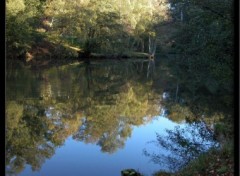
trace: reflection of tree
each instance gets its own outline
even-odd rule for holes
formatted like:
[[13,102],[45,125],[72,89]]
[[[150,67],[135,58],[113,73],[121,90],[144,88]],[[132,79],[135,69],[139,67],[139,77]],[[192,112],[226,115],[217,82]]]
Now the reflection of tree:
[[170,114],[168,116],[169,119],[175,122],[179,123],[183,122],[187,119],[194,119],[195,117],[195,116],[187,106],[181,105],[177,103],[173,103],[169,106],[169,110]]
[[39,90],[39,83],[35,74],[29,70],[24,68],[24,67],[17,64],[18,63],[13,63],[12,67],[13,67],[11,71],[8,70],[6,74],[6,82],[7,86],[6,93],[7,96],[6,97],[7,100],[29,98],[33,95],[32,94]]
[[53,95],[51,83],[50,84],[49,79],[47,75],[45,75],[42,77],[43,81],[41,85],[40,83],[40,89],[41,93],[40,91],[40,95],[44,100],[48,100],[51,99]]
[[[19,173],[27,164],[31,165],[33,170],[39,169],[46,159],[51,157],[54,153],[56,147],[62,145],[67,137],[72,135],[75,139],[83,141],[87,143],[95,143],[100,146],[102,151],[112,153],[118,149],[123,147],[126,140],[131,135],[132,129],[132,125],[141,125],[159,113],[158,108],[149,96],[155,97],[155,93],[150,91],[151,87],[151,83],[139,82],[141,75],[135,76],[136,72],[130,63],[126,63],[121,66],[108,64],[100,65],[94,63],[87,67],[91,67],[91,82],[86,77],[90,75],[84,75],[86,65],[65,67],[66,66],[44,70],[37,74],[25,74],[19,82],[24,83],[24,76],[28,77],[28,86],[33,87],[35,83],[34,79],[39,81],[37,89],[29,94],[30,99],[23,99],[20,93],[25,91],[24,87],[19,87],[17,97],[11,96],[8,97],[6,112],[7,131],[6,142],[6,163],[8,172]],[[15,87],[10,84],[9,91],[14,93]],[[22,101],[17,101],[19,96]],[[16,99],[16,101],[10,101],[10,99]],[[88,89],[88,82],[91,90]]]
[[200,154],[208,150],[213,147],[217,147],[219,144],[214,140],[214,136],[212,132],[208,130],[207,125],[203,122],[196,122],[189,124],[184,128],[180,128],[178,125],[174,130],[166,130],[167,134],[166,136],[161,135],[157,133],[157,141],[154,141],[154,144],[161,148],[162,153],[151,153],[145,149],[144,152],[145,155],[151,158],[154,163],[167,167],[170,171],[176,171],[182,168],[188,164],[192,159],[196,159]]
[[52,142],[57,145],[62,145],[67,137],[75,133],[78,129],[82,122],[81,121],[82,116],[80,112],[77,112],[72,115],[70,114],[72,113],[67,111],[70,109],[66,109],[66,107],[58,104],[56,109],[48,109],[48,116],[44,118],[46,118],[46,124],[48,128],[48,130],[46,134],[47,138]]
[[87,83],[87,87],[89,91],[91,90],[92,80],[92,67],[91,69],[89,58],[85,63],[85,76],[84,76],[86,79]]
[[152,77],[153,77],[155,67],[155,63],[154,59],[150,59],[148,64],[147,77],[148,79],[149,75]]
[[91,84],[92,90],[91,89],[92,94],[87,94],[86,100],[83,106],[84,108],[86,118],[78,133],[74,135],[75,139],[87,142],[96,143],[102,147],[102,151],[111,153],[124,146],[124,142],[131,134],[131,125],[140,125],[146,122],[146,115],[150,118],[158,114],[158,107],[153,105],[153,102],[149,98],[150,88],[151,84],[145,84],[137,83],[133,81],[127,83],[126,78],[135,73],[127,73],[123,69],[128,69],[127,67],[121,68],[120,66],[112,65],[105,65],[104,67],[100,65],[91,65],[92,69],[92,80]]
[[[170,75],[164,74],[166,80],[174,79],[172,84],[168,84],[168,89],[171,93],[172,102],[175,98],[175,103],[170,103],[169,106],[172,110],[176,107],[171,108],[170,106],[178,106],[176,111],[179,112],[180,108],[185,109],[190,112],[194,114],[194,118],[199,118],[204,114],[207,116],[214,116],[214,114],[232,114],[233,110],[232,106],[233,102],[232,94],[231,89],[231,84],[229,84],[229,90],[227,90],[223,87],[218,84],[214,79],[210,78],[207,72],[201,71],[195,69],[190,71],[188,67],[186,67],[186,63],[190,60],[194,60],[195,57],[187,56],[187,58],[183,58],[176,56],[178,57],[171,57],[167,62],[166,60],[162,62],[162,67],[168,67],[167,71]],[[203,69],[206,67],[197,67]],[[201,61],[200,57],[198,61]],[[160,75],[155,75],[160,77]],[[194,75],[197,74],[198,76]]]
[[[127,83],[126,85],[119,87],[122,89],[119,89],[120,93],[116,94],[112,94],[108,95],[108,99],[101,99],[102,96],[97,97],[93,97],[89,99],[89,104],[92,105],[85,109],[86,117],[85,121],[79,130],[77,134],[75,134],[73,138],[87,142],[98,143],[102,147],[102,151],[107,152],[114,152],[116,149],[124,146],[124,142],[131,134],[131,125],[140,125],[146,122],[146,116],[149,115],[148,112],[154,112],[154,110],[149,110],[157,106],[151,106],[152,104],[148,102],[148,95],[145,91],[143,86],[140,85],[136,86],[131,86],[131,83]],[[111,104],[108,103],[110,98],[119,100]],[[156,116],[158,112],[155,108],[155,114],[151,114]]]
[[[208,94],[204,97],[191,97],[192,94],[184,86],[182,82],[179,83],[178,98],[175,102],[176,81],[162,63],[160,67],[156,61],[155,70],[159,74],[154,74],[151,80],[146,78],[147,68],[148,65],[142,62],[132,62],[128,61],[120,63],[104,62],[100,62],[93,61],[87,67],[85,64],[65,66],[44,70],[37,74],[22,71],[17,74],[8,75],[6,113],[6,123],[7,127],[6,142],[6,147],[7,165],[15,172],[19,171],[27,164],[32,165],[33,169],[38,169],[46,158],[50,158],[54,153],[56,147],[62,145],[67,137],[73,135],[74,139],[88,143],[98,144],[103,152],[113,153],[119,148],[123,147],[126,140],[131,134],[133,126],[139,126],[149,121],[155,116],[160,114],[161,107],[166,107],[169,111],[168,118],[176,122],[184,120],[191,122],[197,118],[203,118],[208,126],[225,117],[221,110],[217,110],[222,101],[221,97],[214,99]],[[161,95],[166,89],[169,93],[169,100],[164,100]],[[42,95],[49,95],[47,87],[50,87],[51,94],[51,98],[38,98]],[[210,109],[212,103],[215,108]],[[14,85],[22,85],[15,88]],[[220,102],[214,104],[215,100]],[[39,78],[42,81],[36,82]],[[91,89],[88,89],[88,82]],[[86,70],[90,68],[90,73]],[[23,87],[27,81],[26,87]]]
[[[51,86],[51,98],[25,100],[20,103],[14,102],[9,102],[7,118],[8,140],[7,148],[11,148],[8,153],[8,165],[14,167],[12,163],[28,163],[33,166],[33,169],[38,169],[46,158],[51,157],[56,147],[62,145],[68,136],[73,135],[74,139],[90,143],[98,144],[103,152],[113,153],[118,149],[123,147],[126,140],[131,134],[133,125],[139,126],[151,120],[153,116],[159,115],[159,97],[162,90],[152,91],[152,85],[156,84],[156,78],[147,81],[146,77],[147,65],[141,66],[141,62],[132,64],[127,62],[119,65],[110,63],[100,63],[94,62],[87,65],[69,66],[65,66],[42,71],[40,74],[41,81],[39,85],[39,91],[37,95],[30,95],[38,98],[49,90],[45,87]],[[185,109],[177,103],[172,105],[170,101],[165,103],[170,109],[170,118],[175,119],[180,117],[174,117],[174,110],[178,114],[181,112],[186,115],[187,105]],[[28,75],[30,84],[32,79],[36,77]],[[88,79],[89,73],[87,70],[90,68],[90,77],[92,78]],[[11,114],[20,114],[13,117]],[[87,89],[89,84],[91,90]],[[14,156],[17,156],[13,161]]]
[[[40,168],[42,163],[44,162],[45,158],[48,158],[52,156],[54,152],[54,146],[48,144],[46,139],[44,138],[44,134],[43,121],[39,118],[35,116],[31,116],[27,111],[22,105],[15,102],[7,103],[6,112],[6,118],[7,124],[6,128],[7,132],[6,139],[6,159],[7,171],[11,172],[18,173],[23,169],[25,164],[30,164],[33,170],[36,170]],[[34,114],[35,109],[32,109],[31,114]],[[14,115],[17,114],[17,116]]]
[[[186,92],[183,93],[180,93],[179,99],[178,101],[174,101],[173,97],[172,99],[171,97],[169,101],[163,101],[162,104],[166,108],[168,112],[167,117],[171,120],[177,123],[186,122],[184,121],[193,122],[201,119],[210,126],[211,126],[215,123],[225,119],[227,121],[226,117],[230,117],[231,115],[230,108],[224,107],[222,107],[221,102],[219,97],[213,98],[215,96],[210,96],[212,97],[202,95],[201,98],[198,97],[194,97],[197,99],[186,97]],[[230,119],[231,121],[231,118],[227,118]]]
[[101,150],[104,152],[112,153],[116,151],[117,149],[122,148],[124,147],[124,143],[126,139],[126,138],[130,136],[132,131],[131,127],[125,124],[120,122],[118,126],[119,127],[115,129],[117,130],[106,132],[108,133],[104,133],[98,142],[98,145],[101,146]]
[[161,93],[163,93],[158,90],[160,86],[169,93],[169,98],[166,100],[162,100],[161,103],[166,109],[169,112],[167,116],[170,119],[178,123],[186,121],[191,122],[198,120],[204,117],[204,121],[211,126],[212,124],[224,119],[228,121],[232,120],[231,116],[232,116],[233,111],[231,94],[229,92],[225,92],[211,93],[206,87],[202,86],[202,83],[196,84],[194,78],[189,79],[189,73],[186,73],[182,67],[180,68],[178,64],[174,66],[173,61],[177,58],[171,58],[168,60],[163,59],[160,63],[161,63],[161,67],[158,67],[156,61],[156,72],[159,72],[155,76],[154,83],[153,83],[155,91]]
[[27,164],[31,165],[33,170],[38,170],[44,162],[46,158],[50,158],[54,153],[56,147],[63,144],[63,143],[68,136],[76,132],[81,124],[80,118],[82,118],[81,114],[77,113],[74,113],[73,116],[64,116],[61,106],[57,107],[61,110],[59,110],[48,112],[44,110],[44,106],[42,106],[31,101],[25,101],[23,105],[13,101],[7,103],[6,112],[6,127],[7,132],[6,137],[6,158],[7,172],[12,173],[19,173],[24,169],[24,165]]

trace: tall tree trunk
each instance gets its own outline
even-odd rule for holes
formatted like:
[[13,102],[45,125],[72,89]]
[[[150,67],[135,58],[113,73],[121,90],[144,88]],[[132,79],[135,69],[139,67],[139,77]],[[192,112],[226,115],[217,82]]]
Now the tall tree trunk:
[[141,52],[144,52],[144,41],[145,40],[141,39],[141,46],[142,44],[141,48]]
[[151,39],[149,34],[149,41],[148,45],[149,47],[148,46],[149,50],[149,54],[151,54]]
[[152,40],[149,34],[149,55],[150,53],[151,57],[154,57],[156,51],[156,47],[157,43],[155,38],[155,41],[153,38]]
[[181,8],[180,19],[182,23],[183,21],[183,12]]

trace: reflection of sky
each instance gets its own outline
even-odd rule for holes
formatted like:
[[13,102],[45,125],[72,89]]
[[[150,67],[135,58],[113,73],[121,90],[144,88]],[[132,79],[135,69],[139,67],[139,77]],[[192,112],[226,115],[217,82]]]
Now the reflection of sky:
[[156,132],[160,134],[164,134],[164,128],[173,129],[176,124],[166,118],[160,116],[148,124],[133,128],[132,136],[125,143],[125,147],[112,154],[104,153],[100,152],[100,147],[94,144],[86,144],[82,142],[78,142],[72,139],[71,137],[67,139],[64,145],[56,150],[55,155],[44,163],[40,171],[38,172],[32,172],[30,167],[26,167],[26,169],[19,175],[26,176],[30,175],[53,176],[57,175],[60,176],[97,176],[101,175],[108,176],[120,176],[120,171],[124,169],[131,168],[138,170],[146,175],[149,175],[155,171],[157,171],[162,168],[148,160],[151,159],[143,155],[143,149],[145,148],[148,150],[155,151],[160,148],[153,148],[156,147],[152,144],[146,143],[156,139]]

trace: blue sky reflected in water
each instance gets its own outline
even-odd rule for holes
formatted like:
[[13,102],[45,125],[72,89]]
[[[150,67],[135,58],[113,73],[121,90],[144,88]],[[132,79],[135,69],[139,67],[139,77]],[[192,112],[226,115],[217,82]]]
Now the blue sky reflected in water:
[[148,142],[156,139],[156,132],[160,134],[166,134],[165,129],[174,129],[174,126],[179,125],[162,116],[158,116],[151,122],[147,124],[138,127],[134,127],[131,137],[131,141],[129,137],[123,149],[118,149],[115,153],[111,154],[107,153],[102,153],[100,147],[95,144],[87,144],[73,140],[71,137],[67,138],[64,145],[56,150],[55,155],[44,163],[39,171],[40,172],[32,172],[30,166],[27,166],[24,171],[19,175],[24,176],[32,175],[37,176],[56,176],[54,175],[63,176],[97,176],[101,175],[108,176],[120,176],[121,170],[128,168],[133,168],[139,171],[145,175],[151,175],[155,171],[162,169],[159,165],[150,162],[150,158],[146,157],[143,153],[143,149],[145,148],[148,150],[159,152],[160,148],[157,148],[153,145]]

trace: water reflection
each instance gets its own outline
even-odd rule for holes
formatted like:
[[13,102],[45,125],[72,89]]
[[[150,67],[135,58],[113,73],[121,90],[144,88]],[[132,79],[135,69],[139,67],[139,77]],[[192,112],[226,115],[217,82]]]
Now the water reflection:
[[[122,65],[105,62],[104,65],[98,62],[89,64],[66,66],[33,72],[27,69],[21,68],[15,70],[8,73],[7,78],[7,95],[6,112],[7,118],[6,155],[7,173],[20,173],[24,168],[26,164],[31,165],[33,170],[39,170],[46,159],[52,157],[56,148],[63,145],[66,139],[70,136],[75,140],[99,145],[102,152],[113,153],[119,149],[124,147],[126,139],[131,136],[132,130],[132,126],[138,126],[150,121],[153,116],[158,114],[158,105],[154,105],[154,100],[149,100],[149,95],[157,98],[158,95],[151,90],[151,85],[147,79],[142,79],[143,74],[136,75],[137,69],[133,69],[140,63],[123,63]],[[140,80],[145,81],[141,83]]]
[[208,129],[207,125],[202,121],[197,121],[199,122],[194,122],[190,124],[184,124],[178,125],[173,129],[166,129],[166,134],[161,134],[157,133],[157,140],[151,142],[160,148],[160,152],[150,151],[148,149],[144,149],[144,154],[149,157],[150,157],[153,162],[160,165],[166,171],[173,172],[177,171],[185,166],[192,160],[197,158],[201,154],[207,151],[212,148],[216,148],[221,145],[214,139],[214,135],[213,131]]
[[132,130],[131,139],[129,138],[125,141],[125,145],[124,149],[120,149],[113,153],[109,154],[104,152],[100,152],[99,146],[90,143],[86,144],[76,141],[72,137],[68,137],[65,141],[64,145],[60,148],[56,148],[55,153],[50,160],[46,160],[43,164],[41,168],[38,172],[33,172],[27,164],[26,168],[20,175],[61,175],[87,175],[91,176],[102,175],[116,175],[120,176],[120,171],[126,168],[134,168],[140,171],[146,175],[146,176],[153,172],[158,170],[159,166],[149,161],[149,158],[145,157],[143,153],[142,149],[146,147],[150,150],[156,150],[157,148],[147,143],[150,140],[155,140],[155,132],[158,131],[162,134],[166,134],[164,132],[164,128],[173,129],[177,124],[162,116],[156,116],[152,122],[137,127],[133,125]]
[[[80,145],[86,147],[91,143],[95,147],[100,147],[101,153],[91,150],[86,153],[102,156],[101,152],[118,156],[113,176],[121,171],[116,169],[123,169],[131,167],[144,167],[144,164],[140,165],[132,165],[131,162],[141,160],[148,162],[138,154],[129,156],[134,150],[138,150],[142,151],[144,144],[140,145],[133,143],[127,147],[127,146],[133,139],[134,135],[139,135],[138,140],[146,142],[152,137],[155,138],[155,132],[161,130],[160,126],[151,131],[151,126],[146,127],[143,131],[136,132],[138,127],[152,123],[159,115],[166,116],[175,123],[181,123],[187,120],[191,121],[196,115],[187,103],[189,102],[187,96],[184,97],[185,103],[175,101],[174,95],[177,79],[172,76],[163,66],[154,62],[133,60],[124,62],[114,61],[95,62],[57,67],[49,69],[32,71],[23,67],[7,70],[6,109],[6,170],[9,175],[21,173],[27,166],[37,173],[40,173],[43,163],[51,163],[50,158],[59,157],[55,152],[64,148],[63,144],[68,146],[68,142],[73,143],[68,151],[77,152],[78,148],[74,149],[74,145]],[[54,169],[57,167],[50,164],[49,166],[43,165],[49,169],[45,174],[51,173],[50,168]],[[106,173],[106,167],[95,169]],[[214,120],[222,117],[220,113],[212,113],[217,116]],[[119,155],[119,151],[125,152],[124,158]],[[86,162],[80,158],[80,155],[76,162]],[[178,90],[183,89],[180,84]],[[151,165],[151,169],[158,167]],[[179,100],[182,94],[178,93]],[[72,159],[66,156],[66,160]],[[110,161],[105,158],[107,164]],[[81,173],[90,171],[87,169]],[[150,171],[145,170],[146,174]],[[208,119],[208,113],[205,118]],[[128,163],[125,165],[120,163]],[[94,167],[98,167],[97,163]],[[80,147],[79,150],[84,149]],[[149,132],[153,133],[148,135]]]

